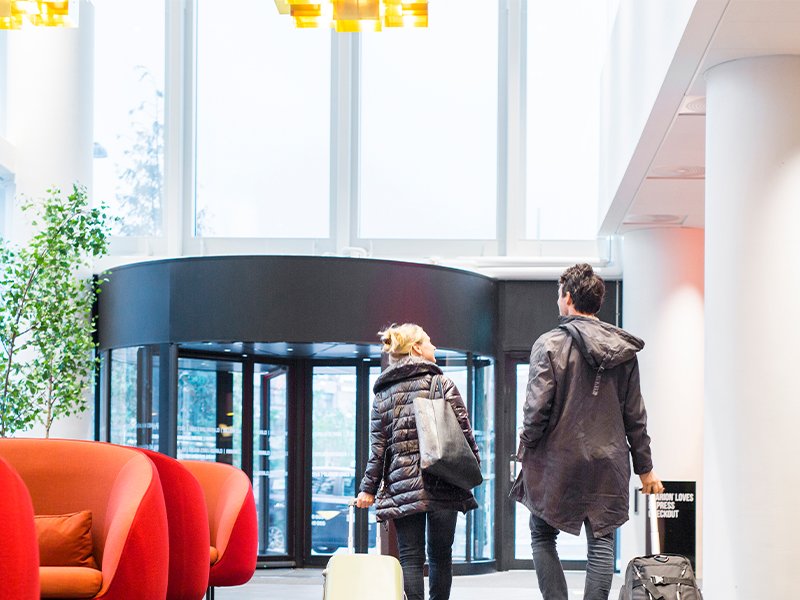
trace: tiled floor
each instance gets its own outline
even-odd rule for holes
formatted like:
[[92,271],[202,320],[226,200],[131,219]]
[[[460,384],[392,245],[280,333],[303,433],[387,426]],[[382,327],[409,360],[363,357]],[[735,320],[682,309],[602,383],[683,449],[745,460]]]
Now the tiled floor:
[[[321,600],[323,583],[321,569],[269,569],[257,571],[253,579],[247,585],[233,588],[217,588],[215,596],[217,600]],[[514,600],[542,600],[533,571],[509,571],[484,575],[460,576],[454,578],[451,600],[482,600],[491,599]],[[583,595],[584,572],[567,572],[567,579],[570,590],[569,600],[581,599]],[[610,600],[617,599],[622,581],[621,576],[615,575]]]

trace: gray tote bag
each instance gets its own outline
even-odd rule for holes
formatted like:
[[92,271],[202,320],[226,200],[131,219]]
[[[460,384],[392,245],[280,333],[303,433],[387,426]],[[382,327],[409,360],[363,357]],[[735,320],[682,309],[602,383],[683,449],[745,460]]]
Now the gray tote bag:
[[[465,436],[460,424],[450,403],[445,399],[440,376],[436,375],[431,383],[430,397],[419,396],[413,400],[420,455],[420,466],[423,473],[434,475],[458,487],[469,490],[481,484],[483,480],[479,464]],[[438,387],[440,398],[434,397]]]

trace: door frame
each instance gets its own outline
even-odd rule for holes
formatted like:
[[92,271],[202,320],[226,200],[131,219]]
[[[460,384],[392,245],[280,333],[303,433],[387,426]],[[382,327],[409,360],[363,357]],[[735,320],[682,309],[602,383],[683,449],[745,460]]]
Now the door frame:
[[[360,481],[360,474],[364,473],[369,455],[369,421],[372,399],[369,387],[369,373],[371,366],[381,366],[381,359],[369,358],[358,358],[354,359],[301,359],[297,361],[304,364],[299,376],[303,381],[297,397],[297,404],[302,405],[301,416],[303,434],[297,436],[302,444],[302,449],[299,462],[302,466],[302,511],[298,525],[302,530],[298,538],[302,543],[295,554],[303,566],[325,567],[331,555],[312,555],[312,533],[311,529],[312,505],[313,447],[313,376],[315,367],[354,367],[356,379],[356,423],[354,456],[355,460],[354,485],[356,492]],[[356,552],[366,552],[368,545],[368,511],[356,511],[355,535],[354,539]]]

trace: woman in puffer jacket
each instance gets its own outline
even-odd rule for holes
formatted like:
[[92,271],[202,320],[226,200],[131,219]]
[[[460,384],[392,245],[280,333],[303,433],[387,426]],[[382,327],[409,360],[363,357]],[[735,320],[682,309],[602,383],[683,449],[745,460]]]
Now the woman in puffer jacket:
[[422,328],[414,324],[394,325],[379,333],[383,348],[389,357],[389,367],[380,374],[373,388],[375,394],[371,414],[371,452],[356,502],[358,507],[364,508],[376,503],[377,521],[394,520],[396,529],[405,590],[408,600],[424,600],[423,567],[425,560],[427,526],[430,600],[448,600],[452,581],[452,550],[458,511],[464,512],[478,507],[472,492],[452,485],[436,477],[421,472],[418,439],[413,408],[413,399],[419,396],[428,397],[432,386],[438,387],[436,379],[441,378],[444,395],[453,408],[470,446],[479,460],[479,452],[470,424],[465,404],[454,383],[442,374],[434,355],[436,348]]

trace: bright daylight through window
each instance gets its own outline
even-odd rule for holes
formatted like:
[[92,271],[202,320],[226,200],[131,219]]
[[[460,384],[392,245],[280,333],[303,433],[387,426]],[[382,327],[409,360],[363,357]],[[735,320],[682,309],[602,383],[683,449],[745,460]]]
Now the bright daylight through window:
[[113,230],[114,234],[124,236],[158,236],[163,233],[164,129],[165,57],[165,4],[158,0],[140,0],[136,2],[121,2],[117,0],[94,0],[95,71],[94,128],[94,183],[92,196],[95,204],[106,203],[112,215],[120,217]]

